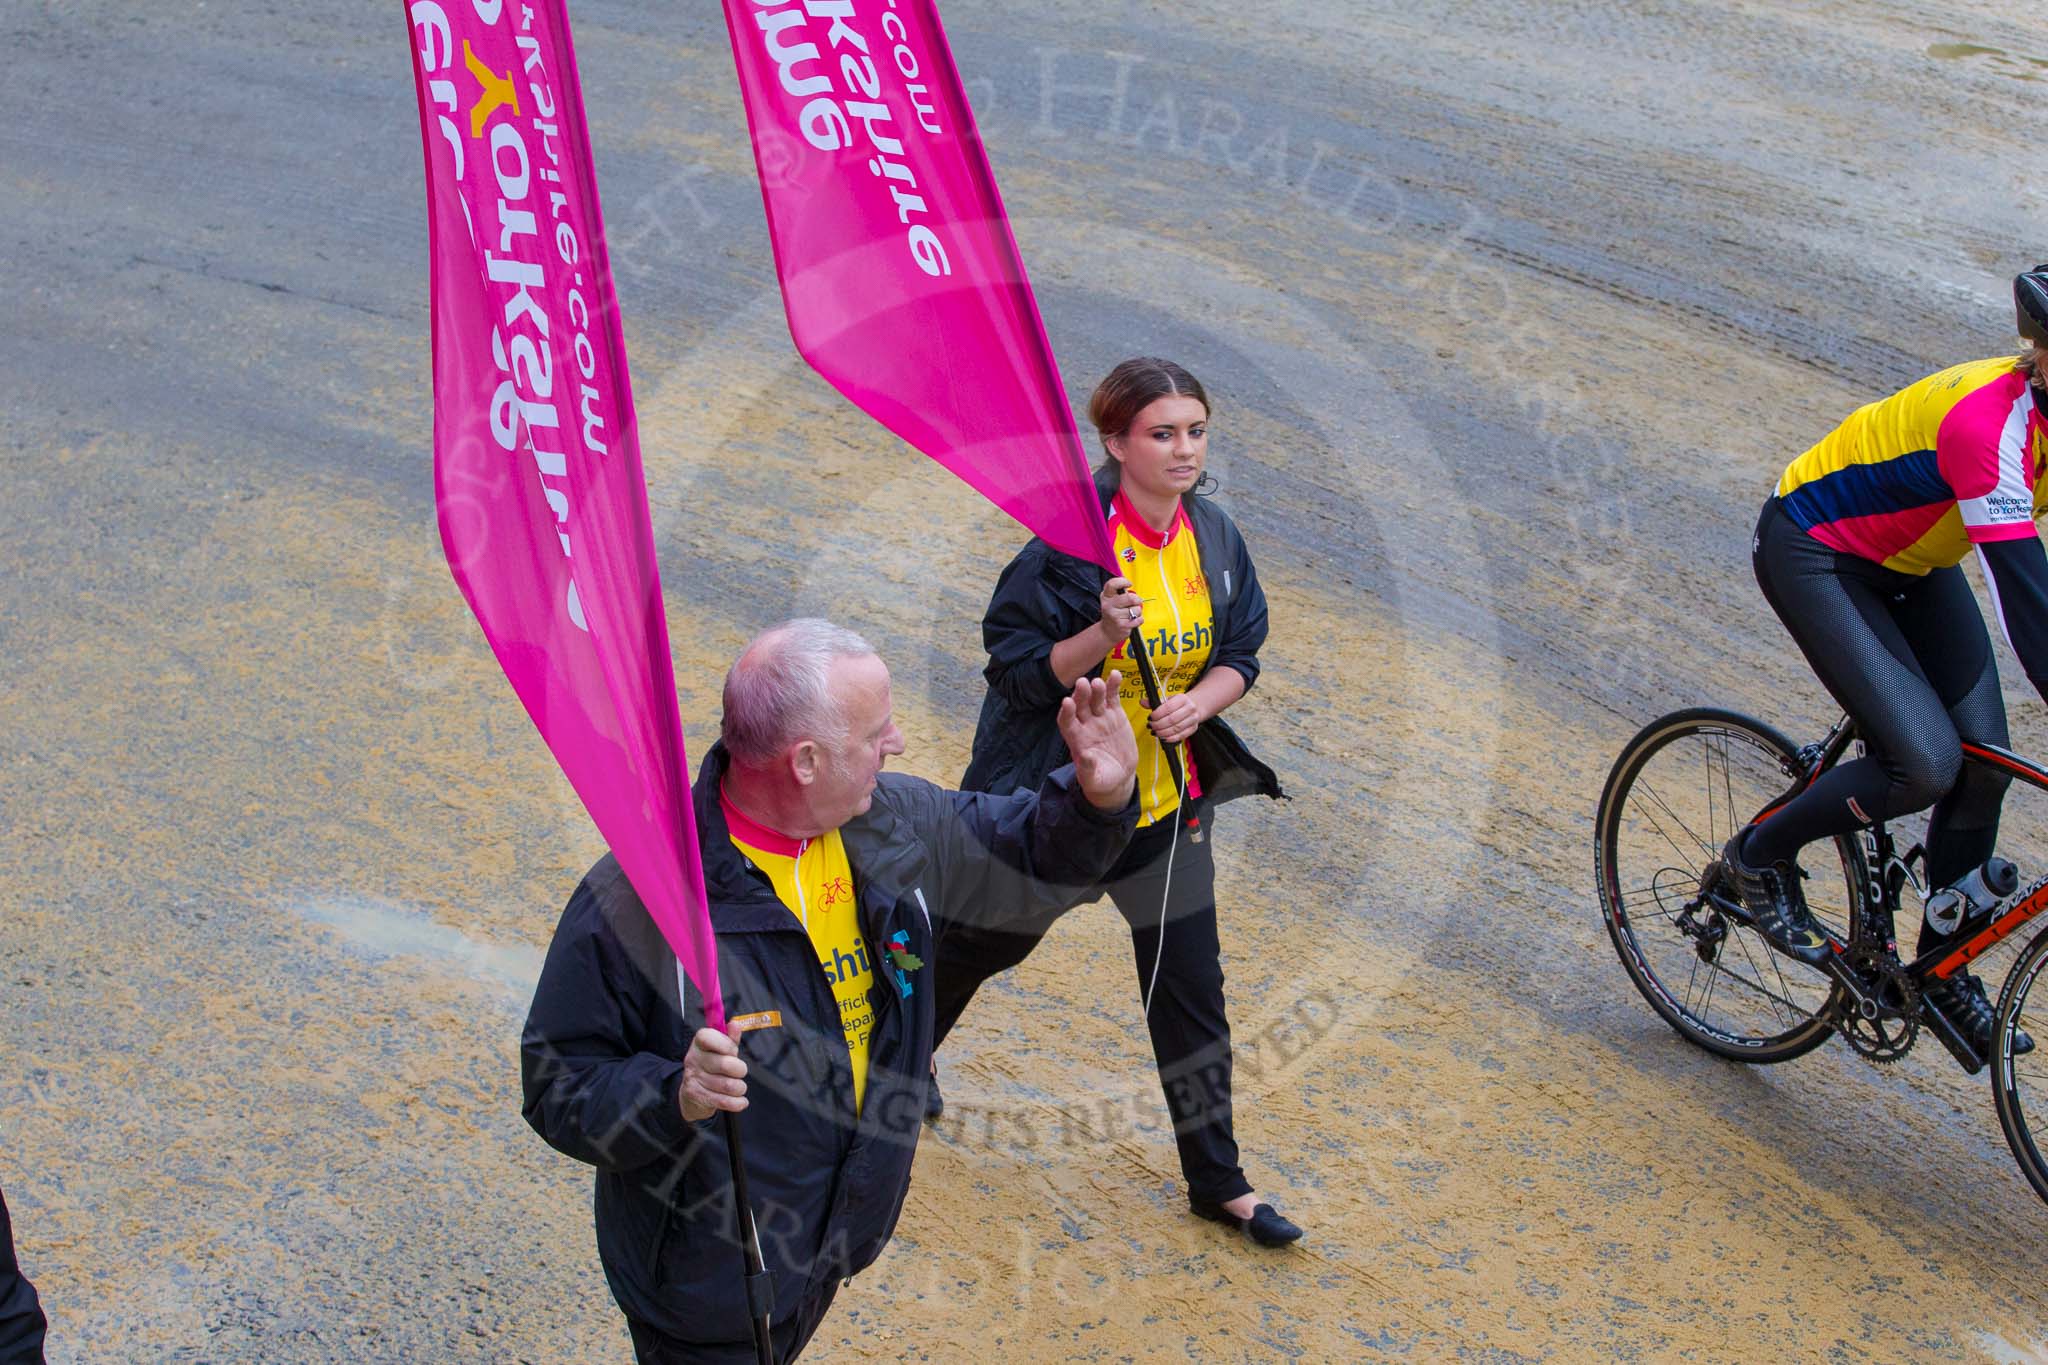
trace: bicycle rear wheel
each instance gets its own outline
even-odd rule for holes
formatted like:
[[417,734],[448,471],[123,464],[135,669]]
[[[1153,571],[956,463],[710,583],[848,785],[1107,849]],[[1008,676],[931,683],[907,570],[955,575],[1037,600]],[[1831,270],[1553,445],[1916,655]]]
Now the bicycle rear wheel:
[[2037,1135],[2048,1131],[2048,1047],[2040,1047],[2024,1057],[2013,1057],[2011,1049],[2015,1028],[2024,1029],[2037,1040],[2048,1039],[2048,987],[2040,998],[2032,994],[2048,968],[2048,931],[2035,936],[2007,977],[2000,999],[1992,1062],[1993,1087],[1998,1115],[2010,1149],[2036,1194],[2048,1202],[2048,1162],[2044,1159]]
[[[1827,1040],[1841,987],[1823,972],[1776,953],[1750,923],[1721,864],[1723,846],[1736,831],[1785,794],[1798,775],[1797,750],[1782,734],[1758,721],[1726,710],[1702,708],[1672,713],[1646,726],[1618,756],[1604,789],[1596,821],[1596,872],[1603,917],[1622,963],[1649,1004],[1688,1041],[1717,1055],[1749,1063],[1779,1062],[1803,1055]],[[1806,850],[1815,873],[1804,885],[1815,918],[1845,942],[1861,927],[1864,859],[1857,838],[1844,836]]]

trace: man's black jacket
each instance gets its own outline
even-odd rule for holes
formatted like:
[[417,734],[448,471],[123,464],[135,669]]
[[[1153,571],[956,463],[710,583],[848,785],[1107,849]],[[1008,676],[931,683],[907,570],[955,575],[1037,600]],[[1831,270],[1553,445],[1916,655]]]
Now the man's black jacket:
[[[862,1113],[853,1114],[851,1067],[833,991],[805,929],[731,843],[717,796],[728,760],[721,744],[708,753],[693,790],[707,893],[728,1020],[761,1023],[740,1035],[751,1102],[740,1118],[751,1195],[779,1320],[827,1285],[870,1265],[893,1232],[905,1195],[929,1086],[935,937],[955,922],[992,923],[1068,905],[1108,869],[1135,827],[1136,802],[1114,816],[1097,812],[1077,787],[1071,765],[1054,772],[1039,790],[1003,797],[946,791],[914,777],[883,773],[870,809],[841,828],[875,976],[875,1020]],[[626,1313],[673,1337],[707,1343],[748,1339],[741,1256],[733,1237],[727,1150],[720,1121],[685,1122],[677,1099],[687,1041],[705,1023],[701,997],[692,986],[680,1010],[678,963],[612,856],[590,870],[565,907],[521,1039],[524,1116],[554,1148],[597,1167],[595,1210],[599,1254],[614,1296]]]
[[[1099,565],[1065,554],[1034,537],[1002,572],[982,621],[988,684],[962,788],[999,793],[1032,788],[1063,759],[1056,718],[1064,692],[1050,664],[1052,647],[1100,619],[1100,592],[1110,575]],[[1214,642],[1205,672],[1218,666],[1238,670],[1248,691],[1261,671],[1257,656],[1268,632],[1268,607],[1245,542],[1233,522],[1209,497],[1184,498],[1211,597]],[[1273,771],[1253,756],[1232,728],[1218,717],[1204,721],[1190,741],[1206,803],[1215,804],[1249,794],[1283,796]],[[1116,485],[1097,477],[1106,511]]]
[[34,1286],[21,1274],[15,1253],[9,1216],[4,1196],[0,1194],[0,1365],[43,1365],[46,1321]]

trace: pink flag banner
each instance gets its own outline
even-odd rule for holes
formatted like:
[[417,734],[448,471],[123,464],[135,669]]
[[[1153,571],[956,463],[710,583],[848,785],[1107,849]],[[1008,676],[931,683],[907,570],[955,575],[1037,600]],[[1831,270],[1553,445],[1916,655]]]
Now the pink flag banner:
[[1113,567],[1112,547],[1060,377],[1001,199],[932,0],[723,0],[788,318],[797,351],[842,394],[916,449],[936,459],[1057,549]]
[[705,1002],[712,1027],[724,1026],[685,752],[624,347],[568,22],[561,0],[416,0],[408,6],[424,152],[430,240],[435,482],[440,529],[453,575],[520,700]]

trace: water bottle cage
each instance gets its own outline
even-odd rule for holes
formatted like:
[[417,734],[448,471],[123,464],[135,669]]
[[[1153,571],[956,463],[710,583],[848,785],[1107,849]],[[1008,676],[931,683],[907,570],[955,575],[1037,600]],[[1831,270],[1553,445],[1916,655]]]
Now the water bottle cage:
[[1923,912],[1927,923],[1935,932],[1948,936],[1979,927],[1991,917],[2017,887],[2016,869],[2003,859],[1993,858],[1980,868],[1972,870],[1952,886],[1935,892],[1923,902]]
[[1961,926],[1971,907],[1962,895],[1952,888],[1937,891],[1924,902],[1923,913],[1927,925],[1938,934],[1945,936],[1954,934]]

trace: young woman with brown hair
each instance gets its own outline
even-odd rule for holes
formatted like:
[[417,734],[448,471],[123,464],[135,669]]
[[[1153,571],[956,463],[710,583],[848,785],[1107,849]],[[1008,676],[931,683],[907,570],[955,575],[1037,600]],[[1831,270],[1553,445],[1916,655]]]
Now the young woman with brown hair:
[[[1218,938],[1210,826],[1217,804],[1250,792],[1279,797],[1278,783],[1220,718],[1255,682],[1267,626],[1267,606],[1242,535],[1202,489],[1210,409],[1203,386],[1181,366],[1154,357],[1123,361],[1097,387],[1088,410],[1108,457],[1096,476],[1122,572],[1117,576],[1033,540],[1002,572],[983,622],[988,688],[963,788],[1000,793],[1035,784],[1060,761],[1052,720],[1060,695],[1084,674],[1122,671],[1124,704],[1140,741],[1140,830],[1103,884],[1079,895],[1080,900],[1107,893],[1130,925],[1142,1000],[1193,1213],[1240,1229],[1262,1245],[1283,1245],[1301,1237],[1300,1229],[1258,1199],[1239,1162],[1231,1106],[1231,1051]],[[959,929],[940,943],[936,982],[937,1036],[941,1041],[983,980],[1028,956],[1050,926],[1049,919],[1028,931]],[[1159,702],[1150,706],[1129,654],[1141,642],[1157,674]]]

